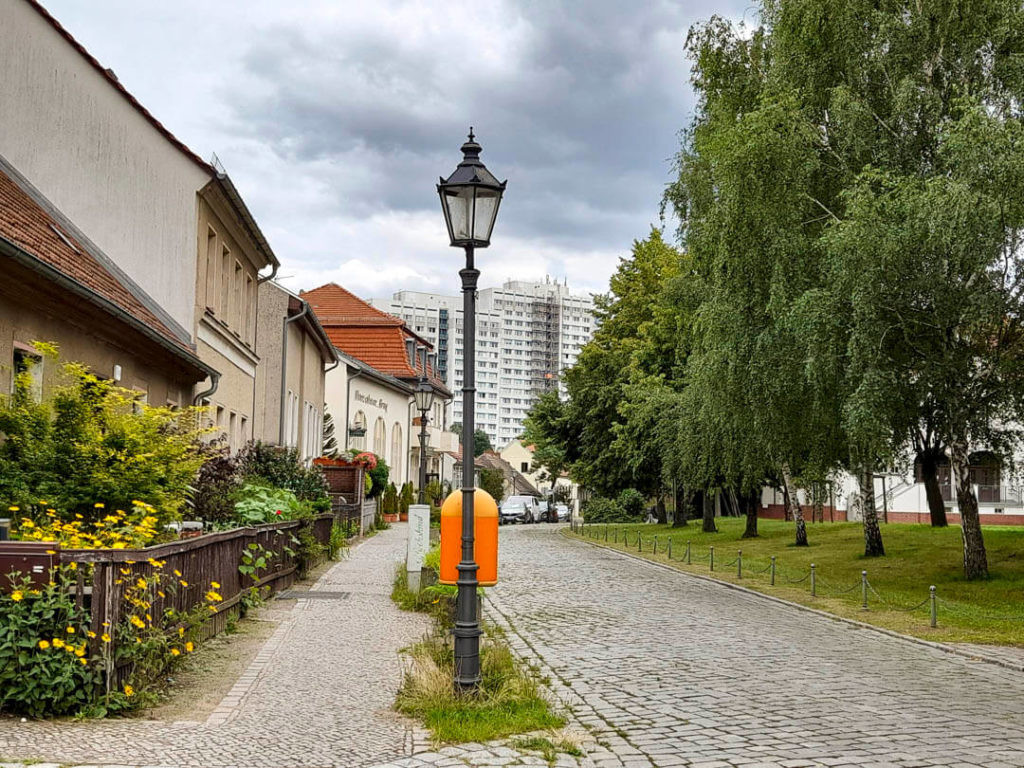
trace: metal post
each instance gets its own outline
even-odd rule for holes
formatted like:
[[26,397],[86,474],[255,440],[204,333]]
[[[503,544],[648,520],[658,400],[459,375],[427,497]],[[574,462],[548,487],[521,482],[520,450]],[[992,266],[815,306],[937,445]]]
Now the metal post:
[[670,536],[667,543],[667,557],[670,561],[672,558],[672,540]]
[[811,562],[810,569],[810,576],[811,596],[816,598],[816,575],[815,564]]
[[712,545],[710,548],[710,560],[709,558],[710,566],[710,570],[714,572],[714,548]]
[[691,546],[692,542],[688,540],[686,551],[686,562],[688,565],[692,563],[691,556]]
[[658,539],[657,535],[654,535],[653,540],[653,554],[657,556],[658,544]]
[[640,532],[638,530],[637,547],[638,552],[642,552],[642,536]]
[[937,616],[936,593],[936,588],[934,585],[930,587],[930,625],[933,629],[937,627]]
[[742,580],[742,551],[738,549],[737,564],[737,578]]
[[617,541],[617,530],[616,528],[613,532],[613,543],[615,544],[619,543]]
[[771,556],[770,579],[770,585],[773,586],[775,585],[776,570],[776,556]]
[[867,574],[866,570],[862,570],[862,610],[868,610],[868,595],[867,597],[868,589]]
[[462,443],[463,468],[462,489],[462,558],[458,566],[456,621],[453,631],[454,643],[455,683],[461,690],[476,690],[481,680],[479,651],[481,631],[477,609],[478,570],[474,552],[474,503],[475,473],[474,468],[475,390],[476,292],[479,272],[474,265],[474,247],[468,244],[465,248],[466,266],[461,272],[464,309],[463,326],[464,367]]
[[604,541],[607,542],[608,540],[608,528],[609,528],[608,524],[605,525],[604,534]]
[[[420,448],[419,477],[419,493],[418,498],[420,504],[426,504],[426,475],[427,471],[426,458],[426,449],[428,437],[427,432],[427,411],[421,410]],[[424,354],[424,371],[426,371],[426,360]]]

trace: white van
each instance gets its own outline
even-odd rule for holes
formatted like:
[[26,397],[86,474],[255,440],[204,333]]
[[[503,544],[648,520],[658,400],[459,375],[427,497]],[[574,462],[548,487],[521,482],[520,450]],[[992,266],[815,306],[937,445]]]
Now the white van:
[[507,498],[502,502],[500,514],[501,522],[511,522],[520,521],[526,523],[538,522],[541,518],[537,499],[533,496],[515,495]]

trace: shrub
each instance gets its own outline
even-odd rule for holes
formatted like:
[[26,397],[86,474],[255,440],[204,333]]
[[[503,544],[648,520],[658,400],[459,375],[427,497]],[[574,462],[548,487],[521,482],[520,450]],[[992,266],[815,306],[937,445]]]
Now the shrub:
[[399,513],[404,514],[408,514],[409,508],[412,504],[416,503],[416,495],[413,484],[411,481],[403,485],[399,498]]
[[297,449],[273,445],[254,440],[245,446],[238,454],[237,460],[239,473],[243,481],[261,480],[266,484],[292,491],[298,499],[318,502],[329,501],[327,494],[327,483],[322,471],[316,466],[305,466]]
[[444,496],[442,486],[438,481],[434,480],[427,484],[425,494],[428,503],[434,506],[438,506],[442,503]]
[[292,491],[259,483],[249,482],[244,485],[236,495],[233,519],[241,523],[253,525],[285,519],[296,519],[309,514],[309,507],[301,503]]
[[200,438],[208,431],[199,424],[203,409],[189,408],[178,410],[152,407],[141,401],[138,394],[95,376],[80,364],[69,363],[62,367],[63,382],[48,401],[35,403],[30,373],[16,375],[13,393],[0,401],[0,493],[0,504],[26,508],[42,499],[61,519],[94,521],[108,514],[106,510],[129,509],[136,499],[152,504],[159,525],[179,518],[187,490],[208,453]]
[[614,500],[599,496],[595,496],[588,501],[583,511],[583,517],[587,523],[628,522],[630,519],[620,505]]
[[[86,524],[84,520],[61,521],[53,508],[44,512],[41,505],[21,518],[19,523],[12,531],[13,538],[23,540],[54,541],[67,548],[108,549],[140,548],[150,545],[162,536],[172,536],[156,530],[157,520],[154,509],[142,502],[137,501],[133,506],[130,513],[118,510],[109,513],[96,523]],[[25,510],[12,507],[12,511],[24,514]]]
[[627,519],[637,519],[642,517],[644,513],[645,501],[645,497],[635,489],[627,488],[620,492],[617,502],[623,511]]
[[222,454],[208,459],[201,467],[189,499],[193,514],[197,517],[213,523],[226,523],[235,519],[235,495],[240,486],[240,479],[237,473],[237,463],[230,455]]
[[497,469],[486,468],[480,471],[480,485],[481,489],[488,493],[498,502],[502,500],[504,493],[504,476],[501,470]]

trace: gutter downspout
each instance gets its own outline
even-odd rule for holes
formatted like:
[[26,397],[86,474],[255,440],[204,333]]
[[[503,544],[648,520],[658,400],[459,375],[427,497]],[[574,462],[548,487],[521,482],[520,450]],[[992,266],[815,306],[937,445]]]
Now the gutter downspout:
[[298,314],[292,317],[284,317],[282,325],[282,347],[281,370],[280,403],[279,428],[279,445],[284,446],[285,444],[284,434],[285,412],[286,404],[285,400],[286,394],[286,375],[288,344],[288,328],[289,324],[304,317],[309,312],[309,303],[302,299],[303,310]]
[[193,399],[193,405],[198,406],[201,404],[202,400],[209,397],[217,391],[221,374],[215,370],[210,373],[211,384],[210,388],[195,395]]

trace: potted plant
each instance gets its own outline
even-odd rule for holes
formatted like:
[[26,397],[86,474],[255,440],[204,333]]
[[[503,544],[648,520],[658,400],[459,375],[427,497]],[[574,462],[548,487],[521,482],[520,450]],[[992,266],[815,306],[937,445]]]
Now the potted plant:
[[391,523],[398,522],[399,518],[399,495],[398,490],[395,485],[392,483],[387,486],[381,498],[381,513],[385,522]]

